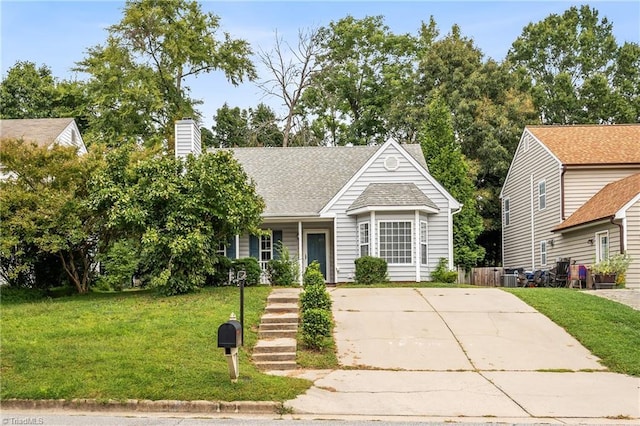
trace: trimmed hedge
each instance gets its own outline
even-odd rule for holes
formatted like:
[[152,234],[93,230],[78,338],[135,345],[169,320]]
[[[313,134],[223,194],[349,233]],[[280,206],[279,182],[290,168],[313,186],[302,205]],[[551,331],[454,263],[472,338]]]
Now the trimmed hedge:
[[306,269],[303,276],[303,285],[306,289],[307,286],[325,285],[324,277],[320,269],[320,265],[317,261],[313,261]]
[[321,349],[324,345],[324,338],[331,336],[332,321],[330,312],[324,309],[314,308],[302,312],[302,338],[305,345],[310,348],[317,349]]

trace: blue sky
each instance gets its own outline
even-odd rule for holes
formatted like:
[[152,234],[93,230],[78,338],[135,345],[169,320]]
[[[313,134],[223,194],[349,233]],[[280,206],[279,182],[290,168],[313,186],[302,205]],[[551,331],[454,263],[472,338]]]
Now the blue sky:
[[[275,30],[287,40],[295,41],[298,29],[326,25],[349,14],[357,18],[383,14],[386,23],[394,33],[409,33],[416,34],[421,22],[433,15],[441,33],[446,34],[454,23],[459,25],[463,35],[471,38],[487,57],[502,60],[513,42],[528,23],[540,21],[552,13],[560,14],[573,5],[588,4],[613,23],[614,34],[621,45],[625,40],[640,43],[640,1],[592,1],[580,2],[558,1],[412,1],[400,2],[378,1],[279,1],[201,1],[204,10],[213,12],[221,18],[221,29],[234,37],[248,40],[256,51],[260,47],[267,51],[273,42]],[[48,65],[57,78],[73,78],[71,67],[85,57],[86,49],[106,40],[106,27],[120,21],[124,1],[14,1],[0,0],[1,28],[1,43],[0,70],[2,75],[19,60]],[[260,90],[251,82],[234,87],[226,81],[221,73],[211,73],[188,82],[193,96],[205,102],[200,107],[205,125],[210,127],[215,110],[227,102],[230,106],[251,107],[263,101],[278,110],[278,101],[271,99],[263,99]]]

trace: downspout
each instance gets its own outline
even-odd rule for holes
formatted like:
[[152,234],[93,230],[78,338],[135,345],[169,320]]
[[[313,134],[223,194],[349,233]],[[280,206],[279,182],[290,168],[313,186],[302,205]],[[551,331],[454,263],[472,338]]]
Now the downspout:
[[617,225],[619,228],[620,250],[620,254],[624,254],[625,252],[625,244],[624,239],[625,239],[623,223],[618,223],[614,222],[615,218],[616,217],[611,217],[610,221],[613,225]]
[[299,285],[302,286],[303,284],[304,265],[303,254],[303,238],[302,221],[298,221],[298,253],[299,275]]
[[565,164],[561,165],[560,185],[561,199],[561,221],[565,221],[565,201],[564,197],[565,193],[564,188],[564,176],[567,169]]

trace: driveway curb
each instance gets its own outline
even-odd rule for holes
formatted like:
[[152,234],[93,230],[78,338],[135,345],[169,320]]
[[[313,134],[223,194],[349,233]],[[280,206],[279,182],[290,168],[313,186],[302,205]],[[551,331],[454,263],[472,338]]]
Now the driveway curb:
[[46,409],[72,410],[102,412],[132,411],[143,412],[217,413],[248,414],[277,414],[282,407],[283,403],[272,401],[239,401],[235,402],[213,401],[147,400],[138,400],[130,399],[122,401],[118,400],[74,399],[70,400],[58,399],[35,400],[21,399],[7,399],[0,402],[2,409],[29,409],[33,410]]

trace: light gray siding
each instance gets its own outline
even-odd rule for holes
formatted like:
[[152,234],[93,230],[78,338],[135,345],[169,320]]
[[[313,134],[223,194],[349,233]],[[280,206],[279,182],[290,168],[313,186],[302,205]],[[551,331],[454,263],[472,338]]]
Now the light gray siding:
[[640,288],[640,199],[628,209],[626,215],[626,224],[625,231],[627,235],[627,253],[631,256],[632,261],[626,275],[626,287],[631,288]]
[[565,210],[563,219],[567,218],[605,186],[610,183],[626,177],[638,172],[639,168],[621,168],[572,168],[567,170],[564,176]]
[[[449,258],[449,223],[450,207],[448,198],[424,177],[404,156],[395,146],[389,145],[363,173],[346,190],[335,202],[328,211],[328,215],[335,217],[336,224],[337,258],[337,282],[345,282],[352,281],[355,268],[354,261],[359,255],[357,219],[345,213],[348,208],[365,189],[370,183],[397,183],[412,182],[432,200],[440,209],[439,213],[428,216],[429,254],[431,263],[424,268],[425,272],[435,268],[440,257]],[[416,264],[389,267],[389,279],[396,281],[415,281]],[[415,211],[387,213],[377,212],[375,216],[376,221],[392,219],[415,221]],[[399,160],[398,168],[392,172],[384,168],[384,163],[387,156],[396,156]],[[416,242],[414,237],[412,243],[416,249]],[[429,277],[420,277],[424,279]]]
[[[560,222],[560,163],[537,140],[525,132],[519,144],[502,191],[502,199],[508,198],[510,203],[510,220],[509,225],[504,225],[504,202],[502,203],[503,215],[503,266],[508,267],[521,267],[532,270],[546,268],[540,262],[540,241],[552,239],[551,229]],[[546,195],[546,208],[539,210],[539,185],[541,181],[545,181]],[[548,246],[548,259],[550,259]]]
[[87,152],[85,145],[75,122],[76,121],[71,121],[67,126],[60,134],[56,139],[56,141],[59,145],[64,146],[74,147],[78,148],[78,154],[86,154]]

